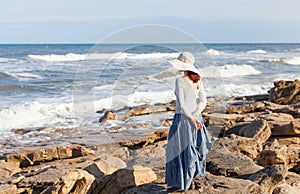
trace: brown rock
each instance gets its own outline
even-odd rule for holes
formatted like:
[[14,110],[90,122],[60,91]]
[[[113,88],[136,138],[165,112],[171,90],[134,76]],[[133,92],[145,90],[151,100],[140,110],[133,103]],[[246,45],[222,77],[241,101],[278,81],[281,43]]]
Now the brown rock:
[[125,115],[121,115],[115,114],[111,111],[108,111],[104,113],[104,114],[99,120],[100,123],[104,122],[108,120],[124,120],[129,117]]
[[249,157],[253,159],[255,159],[259,153],[260,152],[261,152],[263,148],[263,144],[267,141],[271,134],[271,132],[267,122],[265,120],[259,119],[258,120],[252,121],[250,124],[243,127],[239,130],[239,135],[245,137],[236,137],[232,139],[232,140],[238,147],[241,152]]
[[20,189],[15,186],[17,185],[13,185],[3,184],[4,185],[0,185],[0,193],[3,194],[13,194],[22,193],[26,190],[21,188],[22,189]]
[[297,80],[291,81],[286,81],[282,80],[274,83],[275,87],[270,90],[269,92],[271,101],[280,104],[295,104],[300,103],[300,81],[296,79]]
[[[126,163],[122,160],[119,158],[111,156],[107,154],[103,155],[105,156],[102,156],[92,164],[88,166],[85,168],[83,168],[91,174],[92,174],[96,177],[97,177],[99,173],[100,176],[106,175],[109,175],[118,170],[123,168],[127,167]],[[97,175],[94,173],[97,172]]]
[[[173,111],[175,110],[175,106],[171,104],[157,104],[155,105],[149,106],[151,105],[145,105],[134,107],[129,107],[127,112],[122,114],[116,114],[112,112],[119,112],[117,111],[107,111],[99,120],[99,122],[104,122],[108,120],[124,120],[128,118],[128,117],[144,115],[149,114],[160,113],[169,111]],[[123,110],[122,110],[123,112],[125,111]]]
[[277,140],[280,145],[285,145],[296,144],[300,144],[300,137],[276,137]]
[[152,169],[157,176],[158,181],[164,181],[165,176],[164,169],[165,171],[166,157],[166,149],[167,139],[163,141],[156,142],[152,145],[150,145],[136,150],[132,150],[131,152],[132,160],[128,162],[129,167],[130,166],[135,165],[146,166]]
[[112,174],[109,181],[107,183],[101,193],[106,194],[106,193],[117,194],[121,193],[124,190],[128,188],[140,185],[149,183],[156,180],[157,178],[154,172],[149,168],[144,167],[140,166],[133,166],[133,167],[121,169]]
[[167,111],[167,106],[142,106],[135,108],[128,111],[125,115],[128,117],[132,116],[136,116],[148,114],[154,113],[163,112]]
[[265,104],[262,102],[252,102],[243,104],[235,105],[230,105],[227,109],[227,113],[231,114],[235,113],[240,114],[254,112],[259,112],[264,109]]
[[211,150],[208,155],[206,163],[207,163],[207,171],[211,173],[216,175],[233,176],[240,176],[245,175],[256,172],[262,168],[254,163],[253,160],[241,153],[240,152],[239,148],[235,142],[236,138],[235,137],[227,138],[228,137],[217,140],[213,145]]
[[87,172],[83,170],[79,169],[69,170],[65,175],[64,174],[61,178],[59,183],[48,187],[40,193],[62,194],[63,193],[81,194],[90,193],[92,189],[95,178]]
[[269,113],[271,114],[262,115],[258,117],[267,120],[271,129],[272,133],[272,136],[286,136],[291,135],[289,136],[299,135],[300,133],[300,120],[298,119],[294,119],[292,115],[287,114],[283,113]]
[[283,113],[271,113],[267,114],[261,115],[258,117],[266,120],[269,121],[285,122],[289,121],[293,121],[294,119],[292,115]]
[[264,102],[266,106],[266,110],[276,113],[283,113],[292,115],[295,118],[300,118],[300,108],[299,104],[291,105],[281,105],[274,103],[266,101]]
[[300,161],[300,145],[298,144],[292,144],[287,146],[283,145],[280,145],[276,147],[272,147],[264,150],[258,155],[257,159],[257,163],[260,165],[265,166],[269,166],[275,164],[282,164],[288,167],[289,168],[291,168],[297,165]]
[[54,160],[62,159],[80,157],[80,156],[84,156],[94,153],[89,149],[83,146],[77,145],[68,145],[66,146],[52,147],[48,147],[36,150],[28,151],[24,151],[24,153],[12,154],[7,156],[7,160],[8,162],[12,162],[19,163],[20,168],[21,167],[25,167],[33,165],[36,165],[44,162],[48,162]]
[[3,178],[7,178],[11,176],[16,173],[21,171],[21,169],[11,164],[11,163],[0,160],[0,179]]
[[204,116],[209,118],[209,125],[231,125],[231,126],[235,124],[237,122],[242,121],[244,117],[243,115],[235,114],[227,114],[217,113],[213,113],[211,114],[203,114]]
[[37,190],[41,191],[45,189],[46,187],[50,185],[54,185],[58,183],[60,179],[68,170],[63,168],[59,168],[59,169],[54,166],[50,166],[52,167],[48,167],[37,170],[32,170],[32,172],[30,171],[25,174],[25,178],[18,182],[18,187],[25,188],[29,187],[34,188],[37,192]]
[[276,187],[284,180],[288,173],[288,172],[287,168],[283,165],[272,165],[261,170],[256,173],[251,175],[248,179],[260,185],[262,190],[264,194],[271,194],[275,187]]
[[154,143],[155,141],[159,141],[167,139],[167,138],[169,131],[167,130],[156,130],[147,135],[143,137],[143,136],[137,139],[130,140],[121,142],[120,143],[121,146],[130,147],[143,147],[149,144],[150,143]]
[[[234,194],[232,193],[247,194],[251,193],[254,194],[262,194],[261,190],[258,184],[248,180],[239,179],[213,175],[207,172],[204,177],[197,177],[193,180],[195,180],[196,190],[186,190],[184,193],[214,194]],[[130,194],[134,193],[139,194],[149,194],[147,193],[156,194],[167,193],[167,185],[163,184],[151,183],[152,184],[147,184],[127,189],[120,194]],[[177,193],[183,193],[181,192],[174,192]]]
[[300,175],[296,174],[297,173],[288,172],[288,174],[285,179],[284,183],[279,185],[279,186],[275,188],[272,194],[294,194],[299,193],[300,189]]
[[269,137],[270,137],[271,133],[270,129],[266,120],[258,119],[243,127],[239,130],[239,135],[244,137],[256,139],[259,143],[263,143],[266,142]]
[[250,124],[252,122],[239,122],[235,124],[235,125],[224,132],[224,136],[228,136],[232,134],[239,135],[239,133],[240,129]]

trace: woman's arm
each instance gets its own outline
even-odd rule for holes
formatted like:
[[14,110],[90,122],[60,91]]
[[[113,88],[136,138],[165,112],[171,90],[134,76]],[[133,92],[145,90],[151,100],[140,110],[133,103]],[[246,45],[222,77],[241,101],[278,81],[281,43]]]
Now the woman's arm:
[[197,119],[199,115],[205,108],[207,103],[206,94],[204,90],[204,88],[201,80],[200,82],[200,89],[198,94],[197,105],[197,109],[194,113],[194,115],[196,115]]

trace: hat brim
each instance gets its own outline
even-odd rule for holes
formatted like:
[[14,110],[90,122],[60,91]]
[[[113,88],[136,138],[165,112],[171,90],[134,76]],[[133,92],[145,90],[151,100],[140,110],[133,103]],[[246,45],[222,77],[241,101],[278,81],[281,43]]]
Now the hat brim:
[[172,64],[176,69],[183,71],[191,71],[198,74],[199,75],[200,75],[200,71],[192,64],[185,63],[177,59],[171,59],[173,60],[168,60],[168,62]]

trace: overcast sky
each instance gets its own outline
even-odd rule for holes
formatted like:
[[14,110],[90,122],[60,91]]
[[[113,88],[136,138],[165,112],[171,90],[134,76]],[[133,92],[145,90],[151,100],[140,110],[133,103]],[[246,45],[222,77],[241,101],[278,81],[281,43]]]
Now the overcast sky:
[[0,43],[54,43],[58,42],[69,43],[95,43],[112,33],[123,28],[143,24],[158,24],[169,25],[185,31],[193,35],[203,42],[300,42],[300,0],[179,0],[86,0],[0,0]]

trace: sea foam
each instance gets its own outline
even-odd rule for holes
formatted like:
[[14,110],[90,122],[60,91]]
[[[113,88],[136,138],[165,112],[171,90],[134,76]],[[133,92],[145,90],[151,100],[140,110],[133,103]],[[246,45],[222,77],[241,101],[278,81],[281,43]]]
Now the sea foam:
[[43,104],[39,102],[35,101],[35,102],[18,105],[14,105],[8,108],[0,110],[0,122],[1,124],[0,131],[5,131],[12,129],[24,128],[39,127],[47,127],[59,123],[64,123],[68,122],[66,118],[72,116],[72,108],[71,104],[57,104],[59,105],[51,104]]
[[207,77],[225,77],[223,78],[230,77],[241,76],[252,75],[256,75],[261,74],[261,72],[257,70],[252,66],[244,64],[245,65],[226,64],[228,65],[218,66],[210,66],[202,68],[200,68],[200,71],[203,72],[204,76]]
[[269,62],[274,62],[287,64],[294,65],[300,65],[300,57],[294,57],[290,58],[282,58],[272,59],[266,60]]
[[154,59],[171,58],[175,58],[177,57],[179,53],[154,53],[140,54],[126,53],[118,52],[116,53],[99,53],[79,54],[70,53],[63,55],[54,54],[46,55],[28,55],[27,58],[32,60],[36,60],[50,62],[61,62],[89,60],[104,59]]
[[253,50],[247,51],[247,53],[258,54],[264,54],[268,53],[264,50],[257,49],[259,50]]
[[207,53],[213,56],[217,56],[225,53],[217,50],[211,49],[210,49],[206,51],[208,52]]
[[73,61],[77,61],[84,60],[86,56],[86,55],[81,54],[67,53],[69,54],[61,55],[54,54],[46,55],[30,55],[26,56],[30,59],[35,60],[37,60],[51,62],[62,62]]

